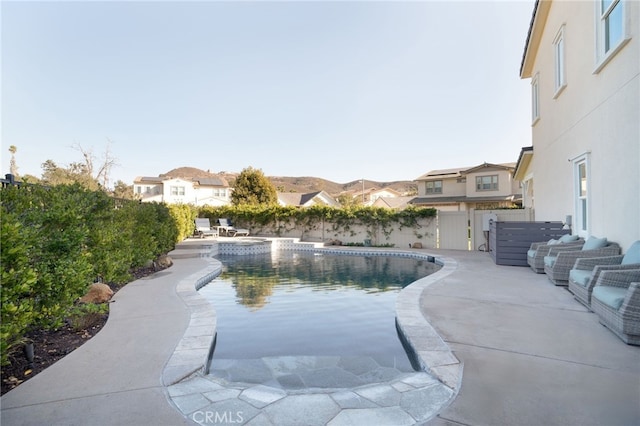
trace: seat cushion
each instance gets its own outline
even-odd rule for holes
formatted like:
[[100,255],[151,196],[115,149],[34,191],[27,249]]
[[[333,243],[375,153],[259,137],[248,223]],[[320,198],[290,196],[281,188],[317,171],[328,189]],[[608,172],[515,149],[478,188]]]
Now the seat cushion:
[[527,251],[527,256],[531,258],[535,257],[537,250],[533,250],[531,249]]
[[591,275],[591,271],[585,270],[576,269],[572,269],[570,272],[569,276],[572,281],[584,287],[586,287],[590,279]]
[[582,250],[592,250],[602,248],[606,246],[608,241],[607,242],[607,238],[602,238],[590,237],[585,243],[582,248]]
[[544,265],[547,266],[552,267],[555,263],[557,258],[554,256],[545,256],[544,259]]
[[622,304],[624,300],[628,290],[625,288],[609,286],[595,286],[592,295],[601,302],[614,309],[614,310],[618,310]]
[[633,264],[640,263],[640,241],[635,241],[629,249],[625,254],[621,263],[625,265],[628,264]]
[[555,239],[550,239],[547,243],[547,245],[555,245],[560,243],[560,241]]
[[572,235],[568,234],[567,235],[563,235],[559,240],[560,243],[567,243],[576,241],[580,238],[576,235]]

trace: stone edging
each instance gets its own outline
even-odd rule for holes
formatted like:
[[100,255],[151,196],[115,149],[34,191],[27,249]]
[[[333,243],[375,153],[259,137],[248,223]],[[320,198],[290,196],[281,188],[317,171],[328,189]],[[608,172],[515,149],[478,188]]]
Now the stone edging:
[[450,258],[436,258],[436,262],[442,266],[440,270],[430,275],[417,280],[402,290],[396,300],[396,315],[397,325],[406,339],[422,369],[427,371],[457,394],[462,380],[463,364],[452,352],[449,347],[422,314],[420,307],[420,301],[422,293],[427,287],[454,272],[457,267],[457,262]]
[[[317,247],[304,248],[323,252],[366,255],[388,255],[421,258],[436,258],[436,262],[442,266],[440,270],[409,285],[400,292],[396,301],[396,311],[397,325],[409,344],[421,368],[431,374],[457,394],[462,378],[463,365],[455,356],[433,327],[427,321],[420,311],[420,298],[422,293],[428,286],[452,273],[457,267],[457,262],[450,258],[441,258],[421,252],[396,250],[362,249],[343,249],[336,247],[326,248]],[[215,336],[217,323],[215,309],[197,290],[221,273],[222,265],[218,260],[200,254],[209,264],[204,268],[185,278],[178,283],[176,290],[178,294],[191,311],[190,321],[185,333],[164,369],[162,379],[165,386],[174,384],[202,370],[208,361]]]
[[162,376],[162,381],[165,386],[174,384],[203,369],[207,361],[216,332],[217,320],[215,309],[197,290],[220,274],[222,269],[222,262],[210,257],[202,257],[209,263],[206,267],[183,279],[177,284],[176,292],[187,306],[190,312],[190,319],[189,324],[182,338],[175,349],[171,357],[165,366]]

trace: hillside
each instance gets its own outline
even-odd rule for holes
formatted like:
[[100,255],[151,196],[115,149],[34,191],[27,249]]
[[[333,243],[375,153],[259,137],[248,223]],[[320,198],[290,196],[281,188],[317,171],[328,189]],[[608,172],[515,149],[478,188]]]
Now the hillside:
[[[354,192],[358,192],[362,191],[362,181],[358,180],[346,183],[338,183],[318,177],[297,177],[267,176],[278,192],[292,192],[309,193],[323,190],[333,196],[337,196],[342,193],[350,191]],[[188,178],[199,177],[223,177],[232,186],[235,179],[239,173],[226,172],[214,173],[191,167],[179,167],[160,176],[167,176]],[[401,193],[415,193],[417,189],[415,182],[411,181],[377,182],[364,179],[364,186],[365,190],[373,188],[390,188]]]
[[[358,180],[346,183],[338,183],[321,178],[315,177],[276,177],[268,176],[270,180],[279,192],[298,192],[305,193],[323,190],[332,195],[336,196],[344,192],[362,192],[362,181]],[[407,192],[416,191],[416,184],[411,181],[379,182],[365,179],[364,184],[365,190],[373,188],[390,188],[403,194]]]

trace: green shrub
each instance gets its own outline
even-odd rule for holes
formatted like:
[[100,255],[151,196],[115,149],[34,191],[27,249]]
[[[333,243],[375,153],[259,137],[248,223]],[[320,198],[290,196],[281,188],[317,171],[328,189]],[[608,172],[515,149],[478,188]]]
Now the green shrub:
[[78,331],[85,330],[100,322],[103,316],[109,312],[109,305],[105,303],[96,304],[92,303],[81,303],[75,305],[67,311],[67,315],[69,324],[74,331]]
[[[2,321],[0,325],[2,362],[6,362],[8,351],[20,342],[24,333],[33,327],[55,328],[61,325],[74,306],[74,302],[85,293],[91,283],[97,280],[122,284],[130,279],[130,270],[171,250],[184,230],[179,230],[176,220],[165,204],[141,204],[135,201],[114,200],[102,191],[90,191],[78,185],[61,185],[50,187],[25,185],[20,187],[8,187],[1,190],[2,233],[0,242],[2,253],[1,314]],[[188,216],[190,210],[186,209],[180,214]]]
[[31,248],[30,243],[32,239],[29,235],[29,229],[22,226],[18,221],[15,215],[5,210],[3,204],[2,213],[0,251],[0,261],[2,265],[0,298],[1,304],[0,343],[1,364],[6,365],[9,351],[19,344],[24,333],[35,320],[36,315],[33,289],[37,280],[37,273],[30,264],[29,255]]

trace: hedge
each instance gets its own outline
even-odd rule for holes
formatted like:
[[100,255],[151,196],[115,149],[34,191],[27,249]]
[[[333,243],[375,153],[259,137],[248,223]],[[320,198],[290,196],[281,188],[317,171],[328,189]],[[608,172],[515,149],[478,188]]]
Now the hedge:
[[86,292],[91,283],[98,281],[120,284],[130,280],[132,269],[141,266],[172,249],[181,237],[176,221],[168,207],[162,204],[112,199],[104,192],[87,190],[78,185],[62,185],[50,187],[24,185],[4,188],[0,192],[2,221],[0,241],[0,256],[2,272],[0,337],[1,341],[1,364],[5,364],[12,348],[20,344],[26,332],[34,327],[55,328],[61,325],[77,299]]

